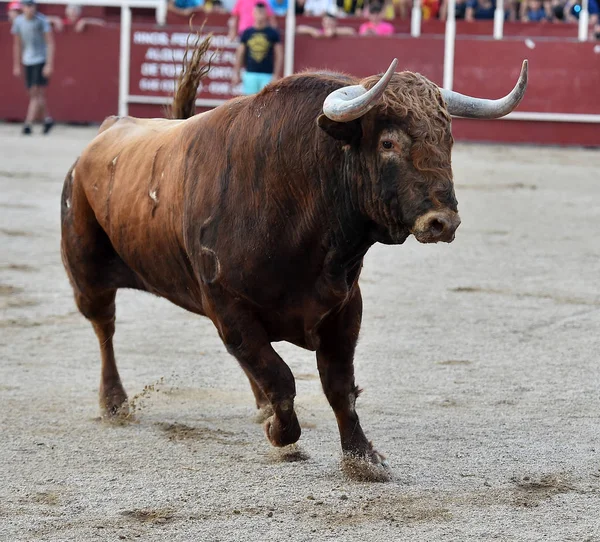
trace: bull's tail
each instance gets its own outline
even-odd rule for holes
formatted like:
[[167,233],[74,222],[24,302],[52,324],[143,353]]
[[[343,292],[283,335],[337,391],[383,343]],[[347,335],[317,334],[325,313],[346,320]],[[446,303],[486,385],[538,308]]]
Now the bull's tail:
[[210,47],[212,34],[208,35],[200,42],[200,33],[195,33],[198,41],[190,56],[190,49],[189,38],[183,60],[183,68],[178,78],[175,92],[173,102],[167,116],[172,119],[185,119],[189,118],[195,114],[195,104],[198,87],[201,81],[208,73],[211,68],[212,55],[206,63],[203,59]]

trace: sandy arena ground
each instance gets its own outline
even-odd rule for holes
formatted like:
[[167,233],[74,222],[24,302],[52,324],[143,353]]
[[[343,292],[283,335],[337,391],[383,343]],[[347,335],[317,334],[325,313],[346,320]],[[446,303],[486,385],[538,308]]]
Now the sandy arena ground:
[[136,422],[117,426],[100,421],[97,399],[100,366],[98,346],[91,327],[76,310],[59,255],[59,198],[65,172],[96,129],[58,126],[49,137],[22,138],[18,126],[0,125],[0,371],[1,430],[0,537],[2,541],[158,540],[163,541],[428,541],[507,540],[600,541],[600,367],[598,355],[600,323],[600,151],[457,144],[453,155],[462,224],[452,245],[423,246],[412,239],[397,247],[376,246],[368,253],[361,282],[365,306],[362,333],[356,357],[357,381],[365,390],[357,405],[366,434],[388,458],[394,477],[389,483],[350,482],[340,470],[340,449],[334,417],[321,391],[313,354],[282,343],[275,345],[297,377],[297,410],[304,430],[297,451],[273,450],[256,422],[252,395],[243,373],[221,343],[211,322],[144,293],[121,291],[118,296],[116,350],[122,379],[136,410]]

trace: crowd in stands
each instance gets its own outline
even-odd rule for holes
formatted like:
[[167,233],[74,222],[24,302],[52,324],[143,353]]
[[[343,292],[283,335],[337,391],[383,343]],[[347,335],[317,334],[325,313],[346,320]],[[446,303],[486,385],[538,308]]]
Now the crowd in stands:
[[[322,25],[320,29],[304,25],[298,26],[298,32],[311,35],[317,39],[343,35],[389,35],[394,33],[393,21],[410,19],[413,0],[295,0],[295,11],[297,15],[322,17]],[[505,21],[514,21],[546,23],[577,23],[582,9],[582,0],[504,0]],[[229,29],[231,38],[238,36],[251,25],[253,7],[260,0],[166,0],[169,11],[187,17],[196,12],[230,13]],[[493,19],[497,0],[455,0],[455,19],[470,21]],[[104,24],[103,20],[81,16],[81,8],[75,4],[66,5],[64,17],[48,17],[55,31],[71,28],[80,33],[86,26]],[[432,19],[446,20],[448,0],[421,0],[422,19],[426,21]],[[286,16],[289,0],[265,0],[270,26],[276,26],[275,16]],[[600,0],[588,0],[589,20],[596,38],[600,40]],[[366,21],[357,32],[354,27],[339,25],[338,20],[348,17],[363,17]],[[20,13],[19,1],[13,1],[8,4],[7,14],[10,21]]]
[[[351,16],[367,16],[376,9],[380,13],[382,20],[405,19],[410,16],[412,0],[362,0],[296,0],[296,15],[325,16],[340,18]],[[505,19],[513,21],[518,20],[526,22],[577,22],[582,8],[582,0],[504,0]],[[184,15],[189,15],[195,11],[214,11],[232,14],[238,16],[251,12],[256,0],[169,0],[169,10]],[[478,20],[493,19],[497,0],[456,0],[456,18],[469,21]],[[448,0],[421,0],[423,19],[446,19]],[[285,16],[288,8],[288,0],[269,0],[267,4],[270,15]],[[588,8],[591,24],[598,22],[599,6],[598,0],[588,0]]]
[[[296,0],[295,11],[297,15],[304,15],[322,17],[322,27],[318,29],[307,25],[300,25],[297,32],[321,38],[355,34],[366,35],[389,35],[394,33],[393,20],[410,18],[413,0]],[[578,21],[582,10],[582,0],[504,0],[505,20],[544,23],[574,23]],[[253,7],[258,0],[168,0],[170,11],[187,16],[196,11],[231,13],[230,26],[230,37],[239,36],[251,24]],[[455,19],[470,21],[493,19],[497,0],[455,0]],[[421,0],[422,20],[438,19],[445,20],[447,14],[448,0]],[[270,23],[275,26],[275,16],[283,16],[287,13],[289,0],[265,0]],[[596,38],[600,40],[599,0],[588,0],[589,20]],[[338,25],[338,20],[355,16],[367,19],[357,32],[353,27]]]

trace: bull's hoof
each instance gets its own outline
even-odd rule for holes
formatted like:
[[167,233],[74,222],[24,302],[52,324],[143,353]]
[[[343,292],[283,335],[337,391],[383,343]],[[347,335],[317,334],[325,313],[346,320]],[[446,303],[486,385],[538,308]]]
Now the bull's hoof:
[[283,447],[294,443],[299,440],[301,433],[301,429],[295,414],[294,413],[288,425],[284,426],[276,415],[274,415],[265,422],[264,428],[267,438],[274,447]]
[[107,390],[101,389],[100,392],[100,407],[105,418],[124,418],[128,416],[130,412],[127,395],[122,387],[114,387]]
[[261,424],[263,423],[275,413],[270,403],[259,408],[258,412],[255,417],[254,420],[256,423]]
[[351,479],[356,481],[371,482],[389,482],[392,478],[392,474],[390,469],[384,456],[372,448],[362,454],[352,453],[344,453],[341,464],[342,471]]

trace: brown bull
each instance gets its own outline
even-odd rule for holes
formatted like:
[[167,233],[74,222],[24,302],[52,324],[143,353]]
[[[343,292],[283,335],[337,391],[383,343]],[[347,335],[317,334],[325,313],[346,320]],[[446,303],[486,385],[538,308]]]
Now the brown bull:
[[526,87],[526,63],[516,88],[505,98],[493,101],[474,99],[440,89],[421,75],[408,72],[394,73],[395,60],[386,74],[359,80],[336,73],[301,73],[271,84],[257,95],[234,99],[207,113],[193,116],[197,84],[206,70],[198,70],[206,41],[188,64],[174,100],[174,115],[188,120],[142,120],[129,117],[107,119],[66,177],[62,198],[62,254],[80,312],[91,321],[99,341],[102,359],[100,402],[107,414],[120,413],[127,400],[116,366],[112,339],[115,329],[115,294],[120,287],[147,291],[212,320],[229,352],[238,360],[249,379],[258,407],[269,413],[264,430],[274,447],[295,443],[302,433],[294,410],[295,384],[292,372],[270,344],[282,340],[315,351],[322,385],[337,420],[344,454],[362,457],[376,464],[382,460],[362,431],[354,405],[358,392],[354,379],[353,356],[361,324],[362,302],[358,281],[364,256],[373,243],[402,244],[411,233],[421,242],[452,241],[459,222],[451,165],[451,114],[489,119],[507,114],[520,102]]

